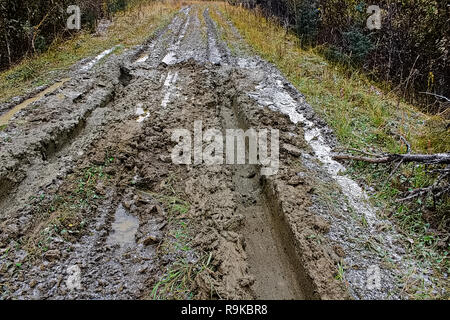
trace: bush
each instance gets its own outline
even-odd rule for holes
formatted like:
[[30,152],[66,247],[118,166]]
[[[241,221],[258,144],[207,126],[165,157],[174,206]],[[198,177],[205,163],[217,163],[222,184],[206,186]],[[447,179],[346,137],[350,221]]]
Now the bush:
[[0,70],[8,68],[13,64],[21,60],[24,56],[45,51],[55,38],[59,36],[70,36],[71,32],[66,29],[66,21],[69,16],[66,11],[69,5],[77,5],[81,8],[82,16],[82,29],[94,30],[99,19],[106,17],[110,14],[126,8],[129,0],[55,0],[51,1],[35,0],[20,1],[14,0],[0,0]]
[[[450,98],[450,69],[449,54],[450,42],[448,30],[450,30],[449,7],[446,1],[436,0],[382,0],[371,2],[356,0],[257,0],[257,4],[266,14],[276,16],[296,32],[302,40],[303,45],[313,45],[318,44],[329,48],[326,52],[326,56],[337,61],[361,67],[379,80],[385,81],[400,89],[412,102],[427,104],[435,100],[430,96],[417,93],[427,91]],[[377,4],[382,10],[382,30],[367,30],[366,22],[369,15],[366,11],[370,4]],[[427,108],[432,113],[440,110]],[[248,0],[242,0],[241,3],[248,3]]]
[[303,2],[296,8],[297,10],[295,13],[295,29],[297,33],[302,39],[302,44],[311,45],[315,43],[318,34],[319,22],[319,9],[317,1],[307,2]]
[[362,33],[361,31],[355,28],[347,32],[343,32],[344,45],[343,49],[349,56],[351,61],[356,64],[362,64],[366,59],[366,58],[373,48],[370,38]]

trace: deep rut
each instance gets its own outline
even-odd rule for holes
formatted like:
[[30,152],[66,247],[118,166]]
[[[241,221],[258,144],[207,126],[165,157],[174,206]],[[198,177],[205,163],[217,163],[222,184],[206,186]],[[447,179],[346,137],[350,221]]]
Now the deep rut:
[[[245,217],[244,225],[242,230],[245,240],[250,272],[255,278],[252,288],[257,299],[305,299],[306,297],[303,291],[301,269],[296,269],[297,256],[291,256],[287,246],[288,242],[283,239],[281,232],[274,220],[277,219],[277,214],[271,211],[271,206],[267,204],[268,200],[263,193],[259,166],[246,164],[233,167],[233,181],[239,201],[237,211]],[[239,121],[233,109],[221,107],[222,127],[228,129],[248,129],[239,127]],[[248,163],[248,154],[246,161]]]

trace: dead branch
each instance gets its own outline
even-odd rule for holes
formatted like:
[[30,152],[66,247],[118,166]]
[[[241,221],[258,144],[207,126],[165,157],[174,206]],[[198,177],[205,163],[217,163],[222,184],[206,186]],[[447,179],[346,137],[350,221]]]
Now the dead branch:
[[402,163],[415,162],[427,164],[450,164],[450,153],[440,153],[431,155],[423,154],[386,154],[378,155],[374,157],[360,156],[349,155],[345,154],[341,154],[333,155],[333,159],[338,160],[350,160],[361,161],[371,163],[388,163],[393,162],[402,161]]
[[406,197],[399,199],[396,200],[396,202],[402,202],[416,198],[422,196],[427,195],[431,193],[432,194],[437,198],[446,193],[450,190],[450,185],[448,185],[440,186],[440,183],[449,176],[448,172],[441,174],[431,186],[424,188],[415,189],[410,191],[406,193],[407,195]]
[[450,99],[444,96],[428,92],[418,92],[421,94],[431,95],[436,97],[439,98],[440,98],[447,101],[448,102],[450,102]]
[[405,137],[400,134],[396,133],[394,133],[395,135],[399,137],[401,141],[405,144],[407,148],[407,152],[405,153],[409,154],[411,151],[411,147],[409,143],[408,142]]

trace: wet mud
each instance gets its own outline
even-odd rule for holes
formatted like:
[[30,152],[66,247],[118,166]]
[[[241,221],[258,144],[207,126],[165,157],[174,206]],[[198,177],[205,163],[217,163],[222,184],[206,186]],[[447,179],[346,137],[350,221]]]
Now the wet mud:
[[[140,299],[163,298],[234,299],[330,299],[395,297],[394,272],[383,267],[384,284],[376,290],[366,288],[366,268],[372,264],[381,264],[381,258],[370,252],[360,255],[365,245],[351,242],[352,222],[345,222],[347,206],[363,212],[367,206],[362,196],[349,196],[343,187],[353,183],[336,181],[338,175],[329,159],[330,148],[336,143],[329,128],[313,112],[304,99],[273,66],[255,56],[231,54],[210,14],[214,7],[194,5],[182,9],[168,27],[144,44],[121,54],[94,58],[72,73],[69,80],[36,99],[9,118],[7,127],[0,132],[0,294],[3,299]],[[259,165],[208,165],[204,164],[178,165],[171,162],[171,151],[176,144],[171,137],[174,129],[194,130],[194,122],[201,120],[204,129],[278,129],[280,133],[280,167],[276,175],[262,177]],[[342,199],[332,213],[316,191],[322,183],[333,187]],[[163,289],[172,270],[182,274],[186,270],[187,284],[171,291]],[[339,265],[345,262],[359,267],[349,270],[345,282],[337,277]],[[370,238],[378,222],[369,211],[370,229],[357,231]],[[401,256],[401,248],[395,246],[389,250]]]

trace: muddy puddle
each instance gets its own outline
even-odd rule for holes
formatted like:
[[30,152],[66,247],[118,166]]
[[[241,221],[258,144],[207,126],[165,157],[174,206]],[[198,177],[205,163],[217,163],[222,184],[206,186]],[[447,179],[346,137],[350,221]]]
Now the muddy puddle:
[[6,125],[16,113],[20,111],[35,102],[40,100],[41,99],[45,96],[52,93],[62,86],[68,81],[71,79],[67,78],[66,78],[52,85],[35,96],[17,105],[10,110],[4,114],[0,116],[0,126]]
[[138,230],[139,224],[139,219],[133,216],[126,211],[122,204],[120,204],[115,212],[114,221],[112,225],[112,231],[107,240],[107,243],[111,245],[119,245],[122,247],[127,247],[134,246],[136,243],[135,237]]

